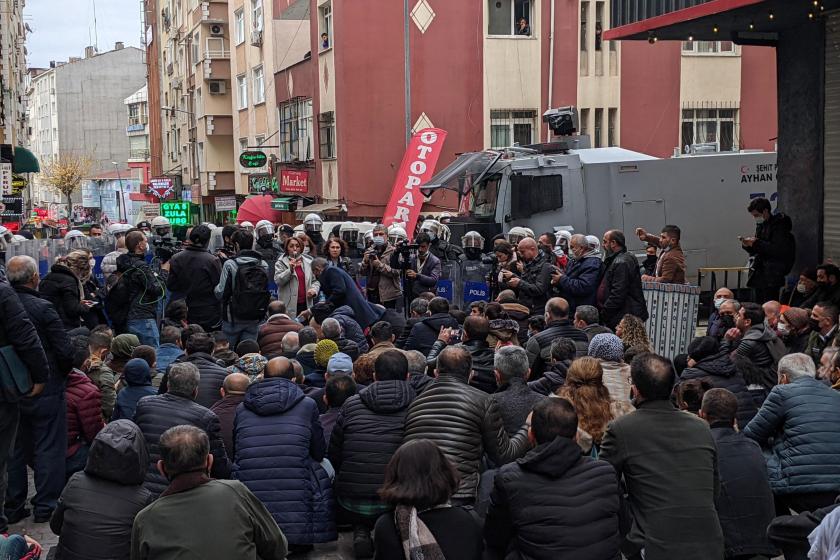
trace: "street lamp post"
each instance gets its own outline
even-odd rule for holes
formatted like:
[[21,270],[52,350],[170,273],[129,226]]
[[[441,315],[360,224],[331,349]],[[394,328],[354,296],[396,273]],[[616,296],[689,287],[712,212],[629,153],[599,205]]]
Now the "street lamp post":
[[128,221],[127,213],[126,209],[124,205],[123,188],[122,180],[117,162],[112,162],[115,168],[117,174],[119,185],[119,190],[118,213],[122,213],[118,221]]

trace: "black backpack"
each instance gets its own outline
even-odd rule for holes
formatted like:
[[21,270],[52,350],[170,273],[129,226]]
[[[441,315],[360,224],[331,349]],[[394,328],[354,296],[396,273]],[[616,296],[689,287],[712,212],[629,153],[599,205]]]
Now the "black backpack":
[[268,276],[261,263],[251,263],[238,265],[232,288],[232,293],[229,303],[232,317],[243,320],[261,320],[265,318],[270,298],[268,287]]

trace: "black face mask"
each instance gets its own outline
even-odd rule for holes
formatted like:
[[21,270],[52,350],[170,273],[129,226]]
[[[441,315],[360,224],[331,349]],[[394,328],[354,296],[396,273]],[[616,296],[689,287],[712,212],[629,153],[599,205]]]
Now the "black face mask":
[[734,317],[728,315],[724,315],[726,316],[721,316],[720,320],[720,324],[722,328],[727,330],[736,326]]
[[816,320],[810,317],[809,322],[809,326],[813,331],[818,332],[821,330],[820,326],[819,321]]
[[481,248],[469,247],[464,249],[465,254],[468,260],[478,260],[482,257]]

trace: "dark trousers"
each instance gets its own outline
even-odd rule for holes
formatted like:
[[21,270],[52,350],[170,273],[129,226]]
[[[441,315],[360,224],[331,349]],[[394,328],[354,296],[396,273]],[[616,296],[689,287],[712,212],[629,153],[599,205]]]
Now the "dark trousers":
[[834,504],[837,497],[837,492],[822,492],[820,493],[808,493],[798,494],[776,495],[774,497],[776,508],[776,515],[779,516],[789,515],[791,510],[798,513],[816,510]]
[[13,450],[19,419],[19,408],[17,404],[12,404],[0,402],[0,533],[5,533],[7,530],[7,519],[4,513],[3,505],[8,484],[7,467],[7,462]]
[[63,391],[24,400],[21,404],[20,422],[14,449],[8,463],[8,487],[6,491],[5,511],[7,515],[21,512],[25,507],[28,491],[27,464],[33,466],[36,493],[32,500],[35,515],[39,517],[48,516],[55,508],[65,483],[65,457],[67,446],[66,417],[66,402]]

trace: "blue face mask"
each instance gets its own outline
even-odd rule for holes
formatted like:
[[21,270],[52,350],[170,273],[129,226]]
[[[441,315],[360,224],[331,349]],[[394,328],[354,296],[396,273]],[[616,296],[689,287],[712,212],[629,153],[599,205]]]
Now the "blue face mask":
[[386,242],[384,237],[376,236],[373,239],[373,244],[377,246],[381,246],[385,244],[385,242]]

